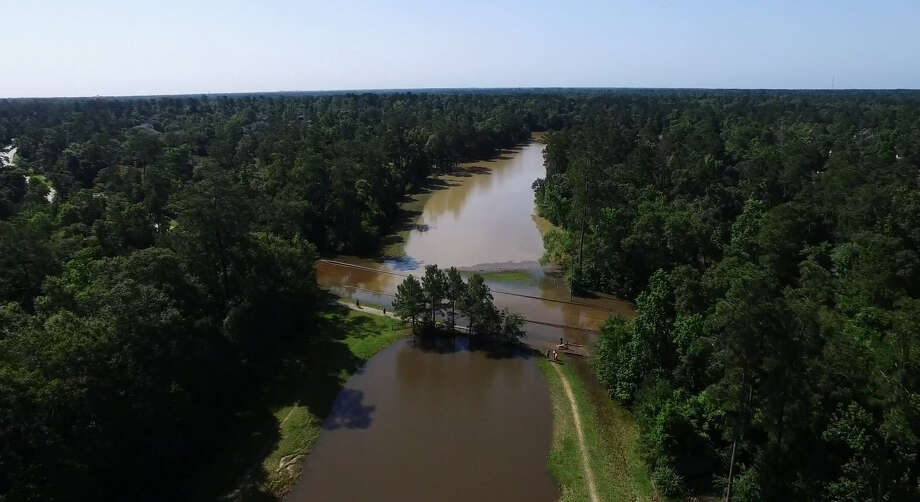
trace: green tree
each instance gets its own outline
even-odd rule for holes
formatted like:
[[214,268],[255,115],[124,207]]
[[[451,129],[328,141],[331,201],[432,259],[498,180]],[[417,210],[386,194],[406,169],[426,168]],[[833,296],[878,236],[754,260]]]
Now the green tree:
[[219,307],[219,315],[222,320],[232,307],[242,285],[241,281],[246,268],[245,262],[249,244],[249,233],[254,216],[252,200],[245,188],[228,173],[210,164],[199,169],[200,180],[186,186],[171,202],[171,211],[177,213],[175,228],[169,232],[169,243],[191,267],[191,271],[200,278],[207,288],[208,294]]
[[613,397],[623,402],[629,403],[633,398],[643,376],[642,356],[636,334],[634,324],[619,317],[611,317],[602,325],[600,334],[595,348],[594,363],[595,369],[601,382],[606,386]]
[[428,308],[426,316],[426,323],[432,326],[436,324],[438,313],[442,310],[445,297],[447,293],[447,282],[444,272],[435,265],[427,265],[423,276],[421,282],[422,287]]
[[445,297],[450,306],[450,329],[454,330],[456,319],[456,309],[458,304],[462,299],[466,289],[466,285],[463,280],[458,270],[454,267],[450,267],[447,271],[446,276],[446,280]]
[[498,333],[501,339],[508,342],[517,342],[526,335],[524,328],[525,318],[520,314],[510,312],[506,309],[502,309],[500,313],[501,320],[501,324],[499,328]]
[[396,314],[403,320],[410,320],[413,332],[416,330],[418,317],[423,314],[426,310],[425,294],[420,282],[410,274],[397,288],[397,291],[393,301],[393,308]]
[[474,273],[468,279],[465,293],[462,297],[460,304],[460,311],[469,318],[468,331],[470,335],[487,329],[490,318],[495,311],[492,294],[488,286],[481,275]]

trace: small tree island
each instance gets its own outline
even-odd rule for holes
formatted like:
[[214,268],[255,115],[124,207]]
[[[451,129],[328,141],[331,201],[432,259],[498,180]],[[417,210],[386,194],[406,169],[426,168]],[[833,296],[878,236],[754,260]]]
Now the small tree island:
[[[393,302],[394,312],[402,319],[410,323],[414,334],[447,333],[462,332],[474,337],[507,343],[517,343],[524,335],[523,325],[525,321],[523,316],[495,306],[491,291],[480,274],[473,273],[465,283],[460,273],[454,266],[446,270],[439,269],[437,265],[427,265],[420,281],[410,274],[398,287]],[[458,324],[458,313],[465,321],[465,326]]]

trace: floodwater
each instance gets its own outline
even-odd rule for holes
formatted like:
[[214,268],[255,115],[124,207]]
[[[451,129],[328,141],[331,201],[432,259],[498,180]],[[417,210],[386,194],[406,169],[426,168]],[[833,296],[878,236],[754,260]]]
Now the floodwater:
[[[362,500],[389,501],[420,500],[503,502],[512,500],[553,501],[560,496],[545,467],[551,443],[552,416],[547,387],[534,361],[523,354],[497,354],[466,348],[467,337],[458,337],[434,347],[420,347],[408,339],[397,343],[373,357],[361,372],[353,376],[339,395],[316,446],[306,460],[303,476],[287,500],[357,501]],[[538,263],[543,251],[541,231],[549,225],[535,215],[532,182],[545,175],[542,144],[536,141],[505,152],[496,160],[461,165],[457,172],[439,178],[439,186],[415,197],[403,208],[419,212],[412,226],[389,251],[390,258],[379,262],[347,256],[317,263],[317,282],[336,294],[389,308],[397,286],[407,274],[421,275],[425,265],[455,266],[465,272],[482,271],[497,304],[528,318],[526,343],[541,351],[560,340],[589,345],[602,322],[613,314],[631,316],[631,305],[611,297],[573,298],[561,277]]]
[[[626,302],[605,298],[575,298],[570,301],[568,293],[562,294],[565,286],[561,279],[544,274],[532,283],[526,284],[488,280],[496,305],[521,314],[528,320],[526,342],[535,347],[542,350],[563,338],[576,343],[589,343],[602,323],[612,315],[632,316],[632,307]],[[334,262],[318,262],[316,269],[318,282],[337,295],[354,298],[366,305],[377,305],[390,308],[397,286],[403,279],[401,273],[376,270],[359,265],[345,265]],[[518,272],[539,274],[525,269]]]
[[550,224],[536,215],[532,182],[545,175],[542,143],[534,141],[520,147],[505,151],[495,160],[464,164],[453,174],[440,177],[441,187],[417,196],[406,207],[421,211],[414,224],[391,253],[396,255],[381,262],[353,257],[344,257],[318,263],[316,269],[318,282],[335,293],[371,304],[389,307],[397,287],[406,274],[421,276],[425,265],[454,266],[462,270],[482,272],[493,293],[497,305],[519,313],[545,329],[528,329],[532,344],[540,346],[546,341],[557,341],[561,337],[587,339],[580,331],[596,331],[610,315],[632,316],[632,304],[607,296],[573,297],[563,279],[551,269],[540,265],[539,260],[544,252],[541,229],[550,228]]
[[345,501],[516,501],[551,502],[560,494],[546,472],[546,458],[551,445],[552,427],[550,403],[544,380],[535,363],[522,355],[500,354],[468,350],[466,337],[428,342],[436,346],[421,348],[409,339],[395,343],[371,359],[363,371],[351,378],[337,399],[316,447],[306,460],[301,480],[288,500]]
[[535,223],[532,184],[536,178],[543,175],[535,167],[543,165],[542,144],[534,142],[517,149],[506,151],[496,160],[461,165],[458,173],[439,178],[450,188],[433,191],[424,203],[423,211],[416,223],[416,228],[409,235],[404,248],[405,258],[391,262],[394,267],[419,266],[434,264],[444,267],[468,268],[488,264],[505,264],[504,268],[516,268],[522,265],[535,265],[543,254],[542,237]]

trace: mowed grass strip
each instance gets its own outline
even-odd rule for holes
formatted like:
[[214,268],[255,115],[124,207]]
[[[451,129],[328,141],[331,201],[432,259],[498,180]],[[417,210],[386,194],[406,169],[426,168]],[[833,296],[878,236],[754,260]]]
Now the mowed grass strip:
[[[530,285],[537,284],[537,280],[528,270],[498,270],[496,271],[483,271],[475,272],[483,277],[486,281],[500,282],[512,284]],[[473,272],[462,272],[465,276],[469,276]]]
[[[636,424],[629,412],[610,399],[595,377],[587,361],[575,358],[564,358],[559,365],[571,388],[580,414],[581,423],[599,497],[606,502],[658,500],[647,472],[638,453],[638,432]],[[586,482],[571,408],[561,380],[549,361],[541,358],[538,363],[547,381],[551,397],[554,418],[552,447],[548,460],[550,471],[561,489],[560,502],[572,502],[589,500]]]

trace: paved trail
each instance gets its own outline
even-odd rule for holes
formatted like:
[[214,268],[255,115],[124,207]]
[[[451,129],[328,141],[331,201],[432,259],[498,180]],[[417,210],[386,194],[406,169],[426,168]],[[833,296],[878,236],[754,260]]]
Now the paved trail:
[[583,466],[585,473],[586,481],[591,502],[598,502],[599,500],[595,484],[593,472],[591,468],[587,454],[587,449],[581,424],[580,414],[577,408],[575,399],[569,383],[564,374],[557,364],[551,363],[561,380],[567,397],[571,406],[579,444]]

